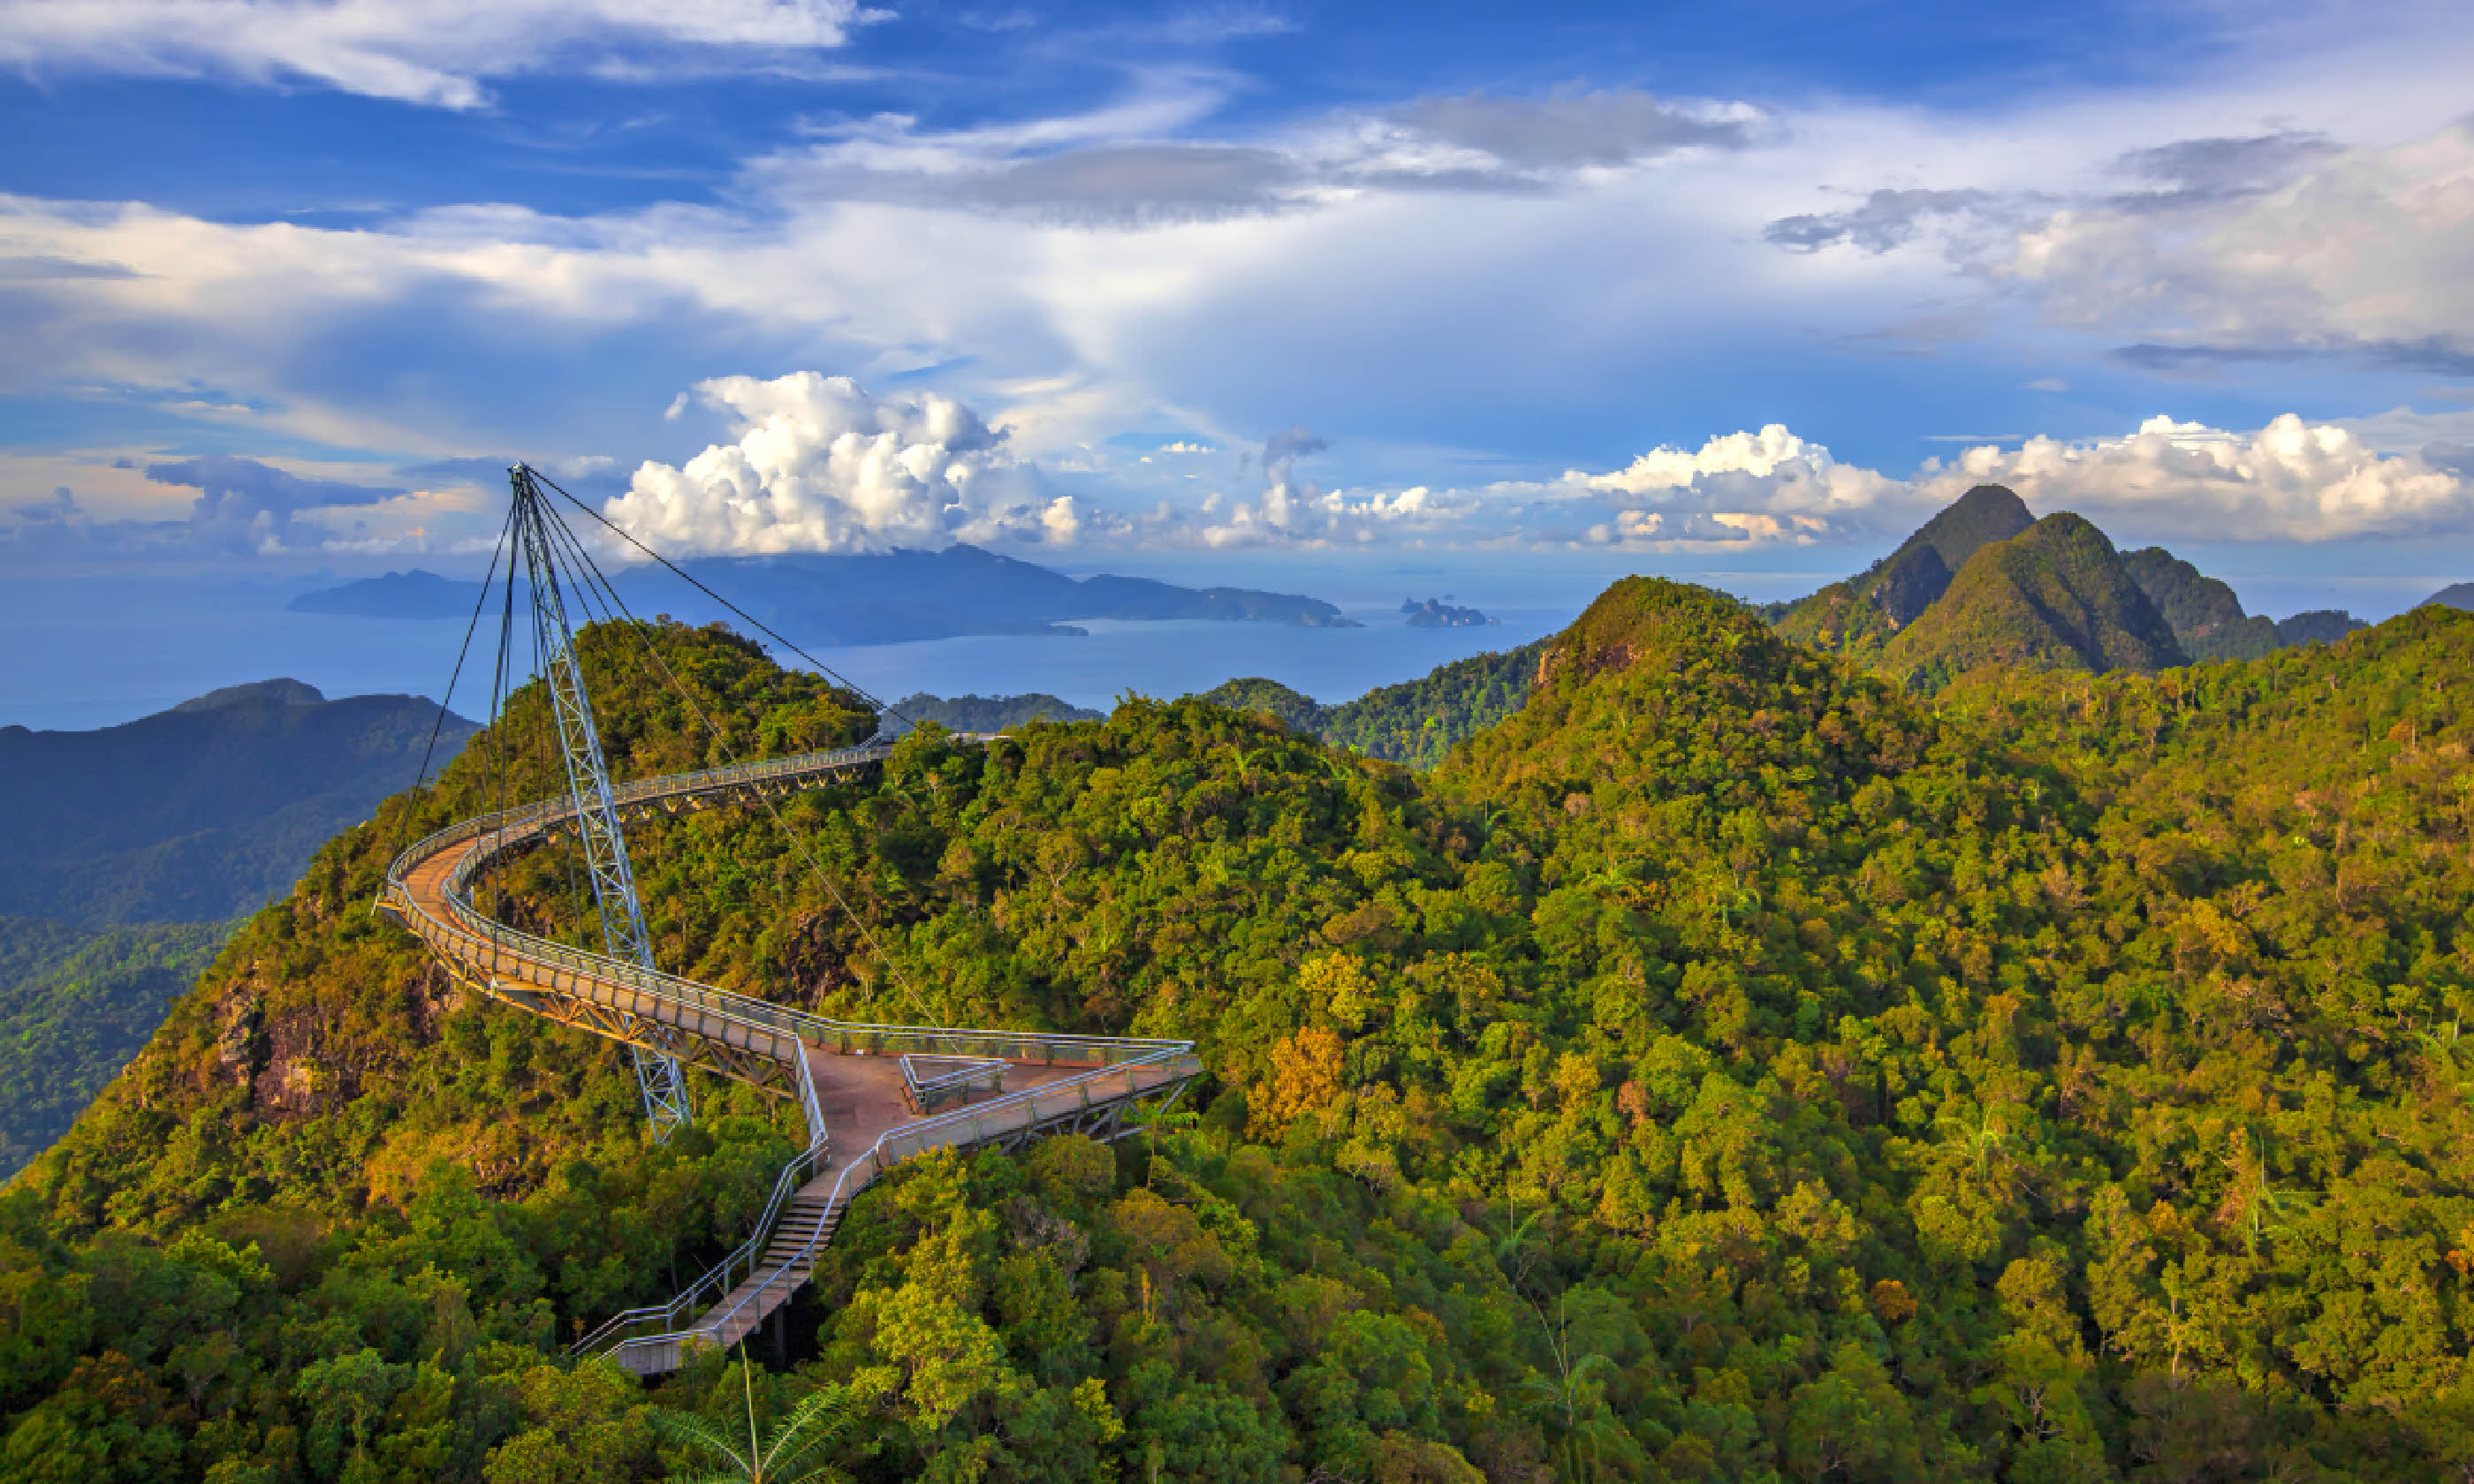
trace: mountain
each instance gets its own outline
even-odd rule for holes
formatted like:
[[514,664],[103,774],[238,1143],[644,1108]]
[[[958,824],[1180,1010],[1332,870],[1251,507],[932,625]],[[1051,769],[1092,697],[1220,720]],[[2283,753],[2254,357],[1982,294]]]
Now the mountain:
[[[771,1425],[803,1402],[834,1413],[809,1463],[870,1484],[905,1479],[1215,1481],[2314,1479],[2399,1484],[2462,1474],[2474,1330],[2474,1052],[2458,1034],[2474,875],[2462,783],[2474,725],[2474,615],[2427,607],[2350,638],[2178,676],[2037,671],[1934,704],[1779,634],[1723,594],[1637,577],[1613,586],[1539,654],[1526,704],[1422,775],[1350,755],[1266,717],[1188,697],[977,748],[910,738],[879,773],[783,802],[778,819],[819,848],[802,870],[765,808],[632,821],[651,940],[666,969],[850,1018],[1193,1036],[1210,1073],[1173,1115],[1110,1144],[1073,1135],[904,1163],[855,1200],[778,1331],[649,1387],[561,1346],[730,1249],[793,1148],[794,1113],[698,1075],[698,1123],[660,1145],[642,1135],[628,1066],[607,1042],[446,986],[404,933],[367,909],[395,844],[494,802],[487,745],[321,850],[291,894],[255,916],[118,1079],[0,1200],[0,1477],[49,1481],[634,1481],[684,1467],[667,1416]],[[874,725],[864,706],[728,635],[673,627],[652,636],[726,733],[705,739],[604,630],[581,640],[621,776],[851,739]],[[543,849],[483,884],[504,914],[561,939],[588,930],[561,849]],[[2087,589],[2068,530],[1979,550],[1950,589],[2014,542]],[[517,750],[516,798],[553,787],[553,763]],[[500,725],[521,738],[543,721],[530,686]]]
[[883,719],[884,730],[891,735],[909,730],[911,723],[934,722],[956,731],[978,733],[999,732],[1038,720],[1060,723],[1103,720],[1105,713],[1077,706],[1046,693],[982,697],[975,694],[944,699],[922,692],[907,696],[894,703]]
[[2315,643],[2332,644],[2369,626],[2344,610],[2321,610],[2302,612],[2277,622],[2278,636],[2282,644],[2288,646]]
[[1975,486],[1908,538],[1895,552],[1857,577],[1832,585],[1781,611],[1775,621],[1782,635],[1816,647],[1862,656],[1871,654],[1937,601],[1978,549],[2023,534],[2035,520],[2018,494],[2002,485]]
[[0,918],[0,1184],[53,1142],[154,1033],[172,1002],[187,993],[229,933],[221,923],[162,924],[89,929],[41,920]]
[[2283,646],[2276,623],[2263,616],[2247,615],[2230,585],[2204,575],[2193,564],[2176,558],[2162,547],[2151,546],[2122,554],[2122,563],[2165,616],[2186,657],[2195,661],[2252,658]]
[[411,619],[463,618],[472,613],[480,596],[480,583],[453,581],[424,570],[415,569],[401,573],[390,571],[377,578],[356,580],[335,587],[300,594],[287,603],[287,610],[372,618]]
[[2462,610],[2474,610],[2474,582],[2456,584],[2438,591],[2424,601],[2424,605],[2436,605],[2456,608]]
[[[288,888],[318,845],[410,780],[440,719],[435,704],[409,696],[368,696],[330,701],[299,681],[278,680],[224,689],[125,725],[89,731],[33,731],[21,727],[0,728],[0,776],[11,780],[0,813],[0,912],[87,924],[225,920],[247,912]],[[438,733],[438,759],[451,758],[473,726],[451,715]]]
[[1351,702],[1327,706],[1279,682],[1262,678],[1234,679],[1204,694],[1203,699],[1233,709],[1270,712],[1292,730],[1320,736],[1334,746],[1424,770],[1436,767],[1457,744],[1522,708],[1546,641],[1539,641],[1508,651],[1485,654],[1447,663],[1417,680],[1377,688]]
[[[1356,627],[1334,606],[1309,597],[1223,586],[1195,589],[1147,579],[1101,574],[1079,580],[963,543],[936,551],[900,550],[880,554],[797,554],[754,558],[706,558],[681,562],[684,570],[802,644],[864,645],[974,634],[1077,634],[1070,621],[1091,619],[1249,621],[1326,628]],[[416,571],[356,582],[294,599],[293,610],[374,617],[430,618],[470,614],[480,586]],[[619,596],[643,615],[662,610],[701,623],[730,616],[665,573],[636,567],[614,578]]]
[[1880,648],[1880,669],[1916,688],[1929,688],[1972,671],[1994,669],[2155,670],[2187,663],[2171,625],[2099,530],[2076,515],[2059,514],[2036,522],[2020,536],[1985,544],[1967,560],[1943,594]]

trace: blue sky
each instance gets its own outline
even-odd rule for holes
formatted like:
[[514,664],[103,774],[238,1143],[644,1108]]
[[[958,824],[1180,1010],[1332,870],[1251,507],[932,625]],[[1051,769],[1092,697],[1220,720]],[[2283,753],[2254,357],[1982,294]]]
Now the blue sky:
[[2474,568],[2474,45],[2444,5],[1079,6],[776,0],[0,0],[0,572],[273,573],[471,567],[495,522],[491,467],[518,455],[559,472],[675,551],[764,551],[981,541],[1066,566],[1270,574],[1288,562],[1430,557],[1445,568],[1849,571],[1978,478],[2203,558],[2271,607],[2321,596],[2379,613]]

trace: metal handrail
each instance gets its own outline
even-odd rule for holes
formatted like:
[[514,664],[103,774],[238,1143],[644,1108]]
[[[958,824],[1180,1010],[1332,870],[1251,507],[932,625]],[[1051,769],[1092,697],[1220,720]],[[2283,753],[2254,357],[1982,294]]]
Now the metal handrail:
[[667,1303],[625,1310],[608,1320],[569,1347],[570,1353],[592,1353],[610,1340],[614,1332],[659,1318],[663,1324],[674,1324],[676,1315],[725,1296],[738,1286],[741,1271],[752,1275],[769,1245],[787,1201],[813,1177],[816,1164],[830,1151],[827,1143],[820,1139],[786,1163],[747,1240],[679,1290]]

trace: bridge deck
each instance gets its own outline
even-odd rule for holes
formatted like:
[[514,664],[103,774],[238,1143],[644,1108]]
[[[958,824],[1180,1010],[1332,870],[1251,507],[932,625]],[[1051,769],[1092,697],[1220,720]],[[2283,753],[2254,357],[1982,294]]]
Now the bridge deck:
[[[812,1148],[785,1171],[772,1207],[749,1243],[667,1305],[620,1316],[584,1343],[646,1375],[676,1369],[691,1343],[732,1344],[803,1284],[851,1196],[890,1164],[934,1147],[1013,1142],[1065,1127],[1114,1136],[1124,1110],[1137,1100],[1174,1091],[1201,1070],[1187,1042],[841,1023],[545,942],[483,919],[461,895],[490,856],[547,835],[568,815],[554,800],[487,821],[469,821],[416,845],[396,861],[382,903],[462,983],[536,1014],[658,1052],[802,1102],[811,1125]],[[878,746],[642,781],[616,791],[628,808],[692,801],[699,806],[824,783],[888,751]],[[1007,1063],[1000,1090],[977,1089],[925,1115],[908,1103],[900,1058],[904,1053]]]

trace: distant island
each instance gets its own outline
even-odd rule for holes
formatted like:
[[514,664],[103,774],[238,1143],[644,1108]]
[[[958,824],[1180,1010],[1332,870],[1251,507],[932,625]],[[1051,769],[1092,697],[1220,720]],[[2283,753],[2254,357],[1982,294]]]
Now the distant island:
[[1406,599],[1399,610],[1406,615],[1410,627],[1435,628],[1485,626],[1494,622],[1475,608],[1452,606],[1443,600],[1431,598],[1424,600]]
[[[798,643],[865,645],[969,635],[1079,635],[1073,621],[1100,619],[1260,622],[1317,628],[1359,628],[1333,605],[1311,597],[1233,587],[1191,588],[1148,579],[1103,574],[1079,579],[962,543],[939,551],[899,550],[886,553],[696,559],[680,563],[684,569]],[[286,606],[296,611],[373,618],[429,619],[465,616],[473,610],[480,585],[415,569],[303,594]],[[615,575],[618,595],[640,613],[665,612],[693,623],[727,617],[722,610],[665,573],[635,567]]]
[[2465,582],[2452,585],[2435,593],[2418,607],[2439,606],[2470,610],[2474,610],[2474,582]]

